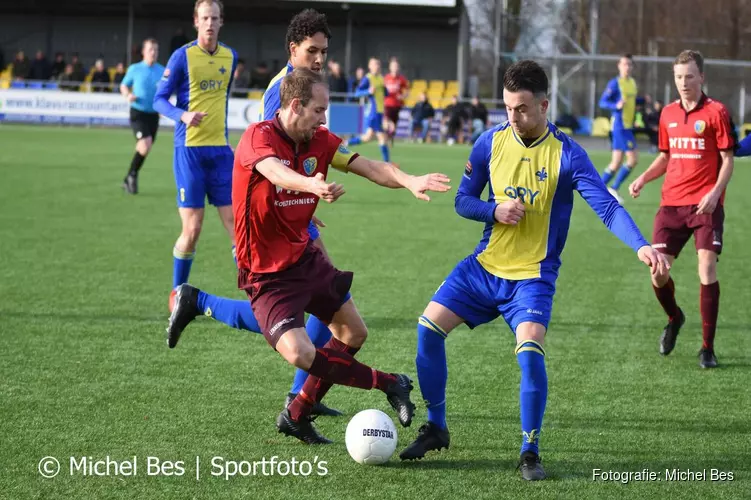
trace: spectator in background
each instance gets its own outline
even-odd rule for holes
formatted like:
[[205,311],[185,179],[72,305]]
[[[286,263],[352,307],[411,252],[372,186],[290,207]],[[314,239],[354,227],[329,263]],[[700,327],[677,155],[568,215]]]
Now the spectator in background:
[[80,61],[78,53],[72,53],[71,64],[73,67],[73,78],[78,82],[83,82],[86,76],[86,71],[84,67],[82,62]]
[[51,69],[51,79],[58,79],[61,74],[65,71],[66,64],[64,58],[64,53],[60,52],[57,52],[53,61]]
[[67,64],[64,71],[58,78],[59,88],[62,90],[75,91],[79,91],[79,86],[75,84],[78,83],[82,80],[77,80],[75,77],[74,67],[73,64]]
[[472,128],[471,144],[474,144],[477,139],[488,127],[489,123],[487,109],[482,102],[480,102],[478,97],[473,97],[470,109],[470,116]]
[[111,79],[102,59],[97,59],[95,63],[94,72],[91,80],[93,92],[104,92],[110,90]]
[[116,70],[113,76],[113,92],[120,92],[120,86],[126,74],[123,61],[116,64]]
[[15,58],[13,62],[12,73],[14,79],[20,80],[24,80],[28,78],[30,70],[30,64],[23,51],[18,51]]
[[51,66],[44,53],[42,50],[38,50],[34,60],[31,64],[29,75],[29,80],[36,80],[45,81],[50,79],[52,74]]
[[354,93],[359,86],[360,82],[365,75],[365,71],[363,67],[358,67],[355,71],[355,76],[351,79],[350,83],[349,92]]
[[331,96],[331,101],[342,102],[346,100],[346,95],[348,92],[348,82],[342,71],[341,66],[338,62],[330,61],[329,66],[330,72],[328,78],[329,89],[332,94],[341,94],[336,96]]
[[447,145],[452,145],[456,142],[462,143],[464,138],[464,125],[468,117],[465,108],[458,101],[458,97],[453,95],[451,103],[443,110],[442,121],[442,132],[445,133]]
[[420,100],[416,103],[411,112],[412,116],[409,138],[413,140],[416,130],[420,130],[419,142],[424,142],[429,138],[430,126],[435,115],[435,110],[429,101],[426,93],[422,92],[420,95]]
[[185,34],[183,28],[178,28],[175,33],[171,39],[170,44],[170,55],[176,50],[189,42],[189,40]]
[[663,108],[663,103],[659,100],[655,100],[651,109],[647,109],[644,118],[645,131],[648,136],[650,144],[650,150],[652,153],[656,153],[658,148],[658,136],[660,116]]
[[[250,77],[246,69],[245,62],[242,58],[238,60],[233,78],[233,82],[231,92],[231,97],[243,98],[247,97],[247,92],[250,87]],[[237,89],[243,89],[241,90],[235,90]]]
[[272,78],[268,67],[265,61],[258,63],[251,73],[250,82],[250,87],[256,89],[266,89],[269,85]]

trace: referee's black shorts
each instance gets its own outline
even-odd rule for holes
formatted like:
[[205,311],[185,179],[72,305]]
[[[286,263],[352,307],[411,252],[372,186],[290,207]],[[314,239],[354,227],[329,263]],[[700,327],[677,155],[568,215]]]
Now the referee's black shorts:
[[155,141],[159,125],[159,113],[150,113],[131,108],[130,111],[130,124],[136,138],[138,140],[150,137]]

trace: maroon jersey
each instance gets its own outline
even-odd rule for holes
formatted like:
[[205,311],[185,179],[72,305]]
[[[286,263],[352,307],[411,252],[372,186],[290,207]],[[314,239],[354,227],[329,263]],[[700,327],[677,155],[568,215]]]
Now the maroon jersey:
[[298,145],[284,132],[277,116],[272,120],[255,123],[245,131],[236,149],[233,175],[232,194],[238,267],[242,282],[248,274],[277,272],[285,269],[297,262],[303,253],[309,240],[308,227],[319,200],[317,196],[309,193],[289,191],[274,185],[254,168],[261,161],[268,158],[277,158],[282,164],[300,174],[311,177],[319,173],[327,174],[329,165],[346,172],[349,164],[357,156],[341,145],[342,140],[323,127],[317,130],[310,142]]
[[384,76],[384,84],[389,94],[384,99],[384,105],[387,107],[394,107],[398,108],[403,106],[402,93],[409,88],[409,82],[403,75],[399,74],[395,76],[390,73]]
[[[659,150],[669,153],[669,161],[662,191],[661,206],[678,206],[697,205],[706,194],[712,190],[717,181],[721,164],[720,151],[733,149],[735,142],[735,135],[732,122],[728,112],[723,104],[703,94],[695,108],[687,112],[679,100],[665,106],[660,116],[659,133]],[[723,193],[720,203],[725,199]]]

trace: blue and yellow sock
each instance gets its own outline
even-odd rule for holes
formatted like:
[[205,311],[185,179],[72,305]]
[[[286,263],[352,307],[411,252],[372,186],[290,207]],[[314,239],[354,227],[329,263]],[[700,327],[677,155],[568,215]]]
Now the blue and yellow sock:
[[253,313],[250,302],[246,300],[236,300],[215,296],[199,290],[198,297],[198,307],[202,314],[213,318],[233,328],[238,329],[247,330],[256,333],[261,333],[260,327]]
[[390,154],[388,146],[385,144],[381,144],[383,145],[380,145],[381,154],[382,154],[383,161],[388,162],[390,161]]
[[232,248],[232,255],[236,268],[237,266],[237,258],[236,245],[233,245]]
[[614,182],[612,186],[613,189],[618,190],[622,184],[632,171],[633,169],[623,164],[618,171]]
[[547,399],[548,385],[545,364],[545,352],[540,344],[531,340],[518,343],[515,352],[521,372],[520,393],[521,424],[523,436],[522,440],[521,453],[529,451],[539,454],[538,443]]
[[[306,324],[306,331],[309,337],[316,348],[320,348],[327,344],[332,336],[330,329],[316,317],[311,315]],[[307,378],[308,374],[305,370],[297,369],[293,381],[290,392],[296,395],[301,390]],[[349,291],[344,298],[343,303],[347,302],[351,297]]]
[[362,143],[362,141],[361,137],[353,137],[348,140],[348,145],[358,145]]
[[173,250],[173,284],[172,288],[174,289],[182,284],[187,283],[195,254],[195,252],[184,252],[180,251],[175,247]]
[[416,364],[418,379],[423,398],[427,406],[428,421],[433,423],[444,429],[447,429],[446,414],[446,388],[448,373],[445,348],[445,341],[447,334],[440,327],[424,316],[418,319],[417,332],[418,336]]
[[606,168],[602,173],[601,177],[603,182],[607,186],[608,184],[614,176],[615,172],[610,170],[609,168]]

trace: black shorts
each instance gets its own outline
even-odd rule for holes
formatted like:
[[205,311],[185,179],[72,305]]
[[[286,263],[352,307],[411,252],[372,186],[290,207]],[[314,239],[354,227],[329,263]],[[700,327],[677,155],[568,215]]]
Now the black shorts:
[[394,123],[398,123],[399,119],[399,113],[402,107],[395,107],[387,106],[384,110],[385,117],[389,120]]
[[341,307],[353,281],[353,273],[336,269],[316,245],[310,241],[298,262],[283,270],[269,273],[250,275],[245,271],[241,271],[240,282],[246,283],[244,288],[251,302],[252,309],[265,338],[274,349],[281,336],[290,329],[304,327],[304,313],[308,312],[327,324]]
[[150,113],[131,108],[130,111],[130,121],[131,127],[137,140],[139,140],[150,136],[154,142],[155,141],[159,125],[159,113]]

